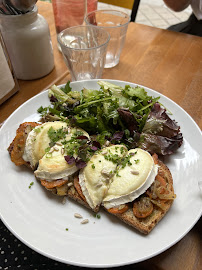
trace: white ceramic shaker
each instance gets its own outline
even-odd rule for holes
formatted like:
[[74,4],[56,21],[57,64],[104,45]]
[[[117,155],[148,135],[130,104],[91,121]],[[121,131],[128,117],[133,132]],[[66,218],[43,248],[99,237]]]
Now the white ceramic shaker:
[[24,80],[31,80],[40,78],[46,75],[51,72],[54,67],[54,61],[52,45],[49,28],[47,21],[39,14],[36,5],[33,10],[25,14],[13,15],[8,15],[0,14],[0,25],[3,38],[10,58],[17,78]]

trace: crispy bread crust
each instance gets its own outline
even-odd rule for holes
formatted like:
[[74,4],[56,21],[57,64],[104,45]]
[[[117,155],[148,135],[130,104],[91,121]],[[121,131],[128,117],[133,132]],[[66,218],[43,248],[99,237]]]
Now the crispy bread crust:
[[[133,227],[139,231],[144,234],[148,234],[158,223],[165,215],[167,213],[171,206],[174,200],[170,200],[166,202],[166,207],[164,211],[158,207],[154,205],[154,209],[151,215],[144,219],[136,218],[133,213],[132,206],[124,213],[122,214],[113,214],[127,224]],[[172,190],[173,188],[173,181],[172,176],[169,169],[168,168],[164,163],[159,160],[159,174],[165,177],[166,182],[172,185]]]
[[68,190],[67,192],[67,196],[77,202],[81,204],[89,209],[90,209],[95,212],[98,212],[99,211],[99,207],[97,207],[94,209],[91,208],[87,202],[82,199],[74,187],[75,186],[71,186]]
[[[58,195],[58,191],[57,188],[54,188],[50,189],[46,188],[47,190],[51,192],[55,195],[60,196],[66,196],[71,199],[77,202],[91,210],[95,212],[96,214],[99,210],[99,207],[97,207],[94,209],[91,208],[87,202],[83,200],[79,194],[74,186],[72,185],[71,187],[67,187],[67,191],[66,189],[65,194],[60,195],[59,193]],[[66,183],[65,185],[67,186]]]
[[21,124],[20,125],[18,129],[17,129],[15,138],[13,140],[7,149],[10,155],[11,159],[11,161],[15,163],[16,166],[19,166],[24,165],[30,168],[31,168],[30,164],[27,162],[23,160],[22,156],[24,151],[26,139],[29,133],[32,129],[33,128],[39,125],[38,123],[34,122],[25,122]]

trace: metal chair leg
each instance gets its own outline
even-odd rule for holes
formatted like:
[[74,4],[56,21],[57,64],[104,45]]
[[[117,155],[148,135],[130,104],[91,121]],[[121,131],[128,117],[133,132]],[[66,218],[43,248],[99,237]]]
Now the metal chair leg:
[[134,0],[134,2],[131,14],[131,20],[129,21],[134,22],[135,21],[138,9],[140,2],[140,0]]

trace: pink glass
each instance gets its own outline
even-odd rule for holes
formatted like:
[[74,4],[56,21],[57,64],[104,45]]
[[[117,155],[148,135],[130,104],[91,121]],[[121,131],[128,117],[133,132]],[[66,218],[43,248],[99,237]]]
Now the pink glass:
[[97,9],[97,0],[52,0],[52,3],[55,21],[56,31],[58,35],[61,31],[65,29],[73,26],[82,25],[84,21],[84,18],[86,14]]

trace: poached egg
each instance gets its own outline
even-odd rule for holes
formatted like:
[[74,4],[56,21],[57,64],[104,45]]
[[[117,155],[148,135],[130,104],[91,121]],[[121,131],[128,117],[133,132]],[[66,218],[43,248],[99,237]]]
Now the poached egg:
[[[39,164],[37,169],[34,173],[36,177],[37,178],[48,181],[58,180],[59,179],[68,180],[70,176],[79,170],[75,162],[71,164],[68,164],[65,159],[65,157],[66,153],[65,153],[63,144],[59,141],[39,160]],[[90,138],[89,137],[88,133],[83,130],[79,128],[70,128],[71,127],[67,128],[69,129],[68,133],[65,138],[66,141],[70,140],[74,136],[75,138],[75,134],[79,132],[79,133],[88,138]],[[78,156],[74,155],[75,159]]]
[[81,187],[83,193],[90,207],[94,209],[102,203],[103,199],[106,195],[110,184],[113,179],[114,174],[116,173],[117,163],[113,162],[116,158],[118,160],[124,156],[127,152],[127,148],[122,145],[113,145],[103,149],[99,152],[93,155],[85,168],[80,171],[79,176],[79,183]]
[[56,122],[47,122],[34,128],[28,135],[26,142],[24,151],[23,158],[26,162],[29,162],[32,169],[35,169],[40,159],[45,155],[45,151],[49,146],[50,141],[51,141],[48,135],[48,131],[51,127],[55,130],[57,130],[61,128],[67,128],[67,124],[63,122],[59,121],[54,121]]
[[124,168],[120,166],[119,171],[118,169],[118,174],[114,175],[113,180],[110,185],[107,193],[103,200],[104,207],[108,209],[114,207],[118,206],[125,203],[131,202],[137,198],[145,192],[151,185],[153,183],[158,172],[158,165],[155,165],[153,159],[149,153],[139,148],[129,150],[128,155],[131,156],[130,161]]
[[[28,135],[25,146],[23,157],[24,161],[30,162],[31,167],[34,169],[38,166],[36,165],[39,164],[37,169],[34,173],[37,178],[49,181],[51,181],[59,179],[63,179],[67,180],[69,176],[76,172],[78,169],[75,164],[68,164],[64,158],[65,154],[64,147],[61,141],[69,141],[76,134],[81,134],[89,138],[88,133],[83,130],[79,128],[73,128],[68,126],[65,122],[59,121],[53,122],[47,122],[34,128]],[[51,130],[56,133],[61,130],[64,134],[62,138],[57,141],[54,146],[50,147],[51,140],[49,132]]]
[[126,147],[122,145],[113,145],[105,148],[99,153],[92,156],[86,167],[79,173],[79,182],[83,193],[89,205],[93,209],[102,204],[108,209],[114,207],[119,206],[125,203],[131,202],[145,192],[151,185],[153,183],[158,172],[158,165],[155,165],[153,159],[149,153],[143,150],[138,148],[128,151]]
[[64,157],[63,146],[58,146],[58,145],[51,148],[51,149],[48,153],[44,155],[42,159],[39,160],[39,165],[37,169],[34,173],[36,177],[42,180],[50,181],[60,179],[68,180],[68,177],[77,171],[78,169],[75,164],[75,163],[71,164],[71,165],[67,163]]

